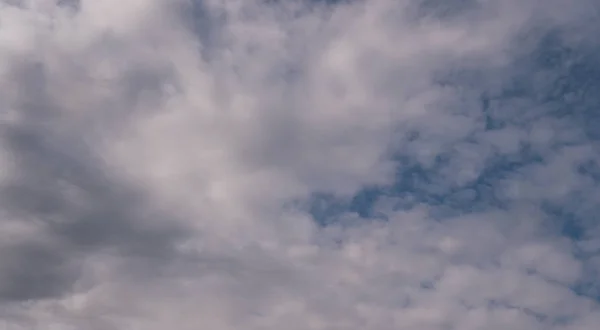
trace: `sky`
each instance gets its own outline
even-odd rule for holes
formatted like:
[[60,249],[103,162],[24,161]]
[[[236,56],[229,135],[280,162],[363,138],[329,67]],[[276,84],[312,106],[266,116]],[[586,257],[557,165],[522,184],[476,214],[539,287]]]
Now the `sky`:
[[357,0],[338,1],[280,0],[0,0],[0,330],[160,330],[164,329],[335,330],[595,330],[600,320],[600,152],[600,56],[600,3],[596,0]]

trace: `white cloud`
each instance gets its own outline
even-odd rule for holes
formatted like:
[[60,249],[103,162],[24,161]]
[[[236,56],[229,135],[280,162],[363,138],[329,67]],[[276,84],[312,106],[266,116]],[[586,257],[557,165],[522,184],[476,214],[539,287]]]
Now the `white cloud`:
[[[564,119],[536,120],[554,107],[533,95],[506,97],[501,89],[521,75],[521,62],[538,41],[526,38],[530,31],[576,28],[587,2],[577,0],[567,10],[560,1],[473,1],[447,17],[430,10],[435,3],[382,0],[331,4],[302,1],[81,1],[77,4],[57,6],[55,1],[25,2],[19,6],[6,1],[0,3],[0,105],[2,110],[0,301],[0,320],[7,329],[303,329],[592,329],[599,315],[597,302],[572,290],[580,281],[589,281],[597,265],[577,258],[573,242],[557,234],[538,207],[544,202],[563,202],[577,191],[596,196],[594,183],[578,174],[576,166],[593,159],[594,144],[574,122]],[[392,195],[375,206],[389,221],[371,221],[343,211],[330,226],[320,226],[306,210],[289,206],[308,201],[315,192],[348,199],[368,185],[391,185],[405,165],[433,171],[425,187],[413,186],[416,203],[420,192],[474,199],[479,192],[472,186],[497,158],[520,159],[524,143],[543,159],[506,174],[493,189],[502,206],[436,219],[436,207],[424,204],[398,211],[400,197]],[[486,131],[486,122],[493,119],[506,126]],[[482,93],[491,98],[487,114],[482,109]],[[408,165],[395,162],[398,155],[409,158]],[[577,43],[574,34],[566,34],[566,42]],[[593,38],[580,29],[579,38]]]

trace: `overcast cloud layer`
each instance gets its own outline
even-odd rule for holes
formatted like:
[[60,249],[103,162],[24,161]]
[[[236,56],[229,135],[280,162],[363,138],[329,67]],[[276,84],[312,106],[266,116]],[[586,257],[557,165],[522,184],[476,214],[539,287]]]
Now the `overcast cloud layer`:
[[249,0],[1,0],[0,11],[0,329],[91,330],[178,329],[501,330],[596,330],[600,321],[600,228],[596,220],[599,209],[600,41],[597,0],[451,0],[287,1]]

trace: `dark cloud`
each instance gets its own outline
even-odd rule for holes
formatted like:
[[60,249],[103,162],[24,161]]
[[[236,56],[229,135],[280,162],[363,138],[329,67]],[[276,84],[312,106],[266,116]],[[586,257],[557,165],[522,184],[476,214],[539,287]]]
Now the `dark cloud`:
[[[19,92],[20,119],[18,124],[4,125],[2,129],[2,138],[14,164],[15,170],[0,191],[2,209],[8,218],[17,218],[31,226],[39,228],[42,234],[32,239],[26,238],[8,246],[1,252],[7,261],[2,264],[3,280],[0,291],[0,298],[8,300],[26,300],[59,297],[67,293],[78,278],[79,265],[84,258],[95,253],[112,252],[127,257],[151,260],[157,267],[171,259],[177,258],[172,245],[185,236],[185,229],[176,225],[173,217],[149,205],[144,192],[126,183],[113,168],[108,167],[94,152],[93,146],[85,145],[86,136],[79,136],[70,131],[70,118],[61,113],[48,91],[50,83],[41,64],[23,65],[15,74],[15,87]],[[137,90],[147,88],[142,84],[137,84]],[[140,79],[148,84],[150,80]]]

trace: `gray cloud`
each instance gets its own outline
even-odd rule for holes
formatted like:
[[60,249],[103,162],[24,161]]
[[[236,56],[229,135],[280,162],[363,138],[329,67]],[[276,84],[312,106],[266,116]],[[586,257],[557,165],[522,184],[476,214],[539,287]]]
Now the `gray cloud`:
[[[162,264],[174,256],[172,242],[185,236],[185,229],[169,223],[169,216],[147,204],[144,192],[129,187],[108,171],[102,160],[93,156],[89,146],[66,127],[57,105],[48,92],[52,83],[45,74],[43,64],[30,64],[15,69],[13,84],[20,94],[17,98],[20,119],[18,124],[3,125],[3,143],[13,163],[14,169],[1,188],[2,208],[9,219],[39,229],[39,235],[21,240],[17,237],[9,239],[17,242],[3,247],[4,262],[2,268],[3,280],[0,298],[19,301],[35,299],[56,298],[68,294],[79,275],[81,258],[94,251],[115,248],[120,254],[154,259],[155,266]],[[153,217],[163,224],[154,228],[146,225]],[[138,83],[135,88],[142,91],[146,86]]]
[[598,315],[598,226],[593,219],[598,198],[595,122],[594,31],[589,26],[592,2],[581,0],[565,5],[560,1],[292,1],[47,1],[0,4],[0,107],[2,116],[0,166],[0,321],[9,329],[197,329],[199,325],[213,329],[506,329],[594,329]]

